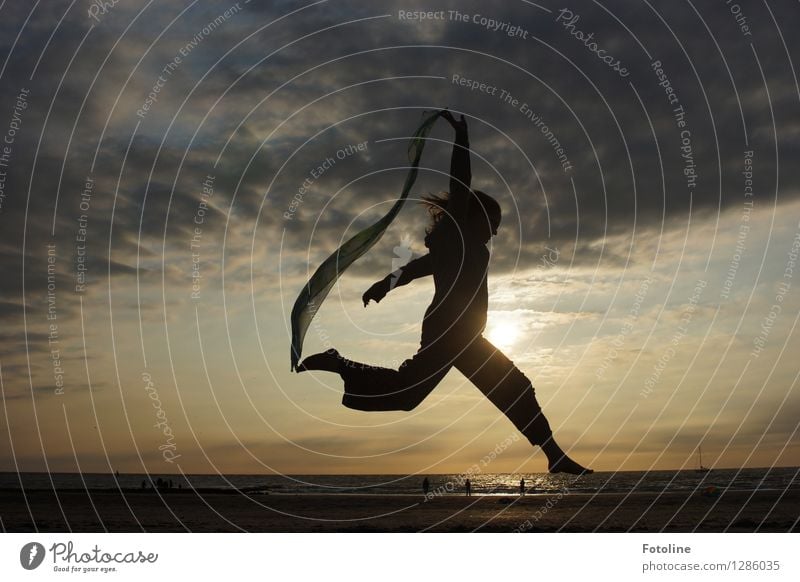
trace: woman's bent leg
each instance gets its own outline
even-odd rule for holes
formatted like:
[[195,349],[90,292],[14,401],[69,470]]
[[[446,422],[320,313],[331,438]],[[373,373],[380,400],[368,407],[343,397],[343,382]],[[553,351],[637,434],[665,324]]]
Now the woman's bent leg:
[[499,350],[483,337],[479,336],[473,340],[455,362],[455,367],[474,383],[496,407],[502,411],[522,434],[533,444],[542,446],[552,439],[552,430],[536,398],[531,381]]
[[414,357],[403,362],[398,370],[374,366],[345,359],[339,371],[345,385],[345,392],[341,403],[349,408],[364,411],[410,411],[423,401],[426,397],[444,377],[452,366],[434,347],[429,346],[421,348]]

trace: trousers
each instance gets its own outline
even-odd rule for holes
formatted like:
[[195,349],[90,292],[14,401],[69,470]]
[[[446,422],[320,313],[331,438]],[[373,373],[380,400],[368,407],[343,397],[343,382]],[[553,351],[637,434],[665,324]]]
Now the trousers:
[[551,428],[538,403],[531,381],[497,348],[481,335],[477,335],[467,342],[442,339],[429,343],[424,343],[413,357],[404,361],[397,370],[346,360],[342,364],[340,372],[345,388],[342,403],[348,408],[364,411],[410,411],[419,405],[453,367],[462,373],[497,407],[532,444],[541,445],[553,436]]

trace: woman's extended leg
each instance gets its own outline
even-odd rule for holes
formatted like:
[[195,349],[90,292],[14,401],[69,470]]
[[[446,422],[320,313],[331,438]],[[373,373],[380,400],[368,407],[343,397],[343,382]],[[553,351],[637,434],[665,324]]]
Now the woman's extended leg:
[[483,337],[476,337],[455,361],[455,366],[479,388],[496,407],[502,411],[532,444],[541,446],[547,457],[550,472],[564,472],[578,474],[591,472],[570,459],[555,441],[549,424],[537,400],[530,380],[499,350]]

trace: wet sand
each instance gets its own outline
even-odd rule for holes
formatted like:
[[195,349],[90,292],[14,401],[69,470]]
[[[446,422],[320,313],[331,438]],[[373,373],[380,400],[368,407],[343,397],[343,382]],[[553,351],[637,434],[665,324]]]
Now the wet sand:
[[695,492],[660,494],[586,494],[509,496],[437,497],[427,501],[420,495],[300,495],[174,490],[161,494],[151,491],[34,491],[0,490],[0,515],[4,531],[83,532],[124,531],[170,532],[175,531],[212,532],[225,531],[272,532],[515,532],[693,532],[797,532],[800,513],[800,492],[768,491],[750,492],[730,491],[711,498]]

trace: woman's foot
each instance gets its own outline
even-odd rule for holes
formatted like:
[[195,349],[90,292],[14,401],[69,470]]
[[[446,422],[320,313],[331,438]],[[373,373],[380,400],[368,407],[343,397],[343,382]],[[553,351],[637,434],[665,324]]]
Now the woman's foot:
[[548,469],[550,473],[565,473],[577,475],[592,474],[594,470],[583,467],[564,454],[564,455],[553,462],[550,462]]
[[583,467],[571,459],[556,442],[552,436],[541,445],[541,446],[548,459],[548,469],[550,473],[565,473],[577,475],[589,474],[593,473],[593,470]]
[[341,355],[334,349],[332,348],[325,351],[308,357],[301,362],[297,367],[297,372],[313,370],[334,372],[338,373],[341,368],[343,360]]

